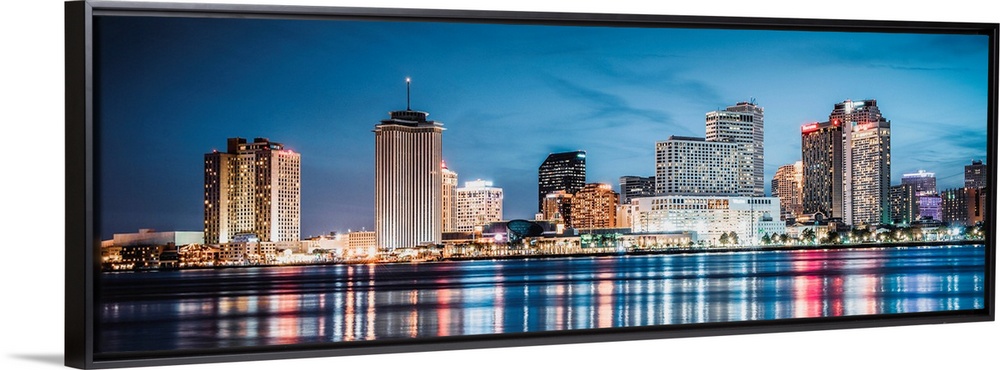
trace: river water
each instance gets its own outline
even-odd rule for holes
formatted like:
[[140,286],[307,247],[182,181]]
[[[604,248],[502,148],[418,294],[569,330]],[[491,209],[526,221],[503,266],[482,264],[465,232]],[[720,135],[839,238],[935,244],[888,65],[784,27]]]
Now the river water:
[[205,349],[251,346],[544,331],[656,325],[980,309],[985,307],[985,249],[984,245],[836,250],[744,252],[672,255],[466,261],[408,264],[261,267],[102,274],[99,283],[96,353],[162,350]]

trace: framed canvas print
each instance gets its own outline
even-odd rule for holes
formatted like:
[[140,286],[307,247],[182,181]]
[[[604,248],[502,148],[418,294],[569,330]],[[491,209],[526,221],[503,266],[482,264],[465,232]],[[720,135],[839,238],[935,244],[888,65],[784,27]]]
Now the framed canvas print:
[[73,1],[66,3],[66,364],[80,369],[336,356],[993,321],[995,298],[997,23],[980,23],[264,5]]

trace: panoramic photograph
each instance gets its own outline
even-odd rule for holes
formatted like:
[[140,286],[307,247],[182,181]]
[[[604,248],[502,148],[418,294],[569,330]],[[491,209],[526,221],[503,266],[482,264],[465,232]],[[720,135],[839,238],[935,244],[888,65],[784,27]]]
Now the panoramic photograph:
[[973,310],[986,308],[989,172],[987,136],[989,38],[981,35],[651,28],[476,23],[104,16],[95,21],[95,181],[101,272],[96,281],[95,354],[112,354],[448,337]]

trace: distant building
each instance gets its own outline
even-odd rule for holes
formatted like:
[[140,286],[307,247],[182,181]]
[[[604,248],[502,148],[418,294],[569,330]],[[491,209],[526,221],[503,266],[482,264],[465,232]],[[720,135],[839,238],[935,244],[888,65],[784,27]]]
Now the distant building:
[[908,184],[913,186],[917,198],[919,218],[941,220],[942,218],[940,197],[937,190],[936,183],[936,178],[934,173],[921,170],[917,171],[919,172],[903,174],[901,180],[903,184]]
[[570,225],[572,218],[572,201],[573,195],[561,190],[546,195],[541,212],[541,220],[550,221],[561,221],[566,225]]
[[900,225],[908,225],[919,219],[919,205],[914,186],[910,184],[901,184],[890,187],[890,217],[893,224]]
[[344,254],[346,258],[374,258],[377,253],[377,233],[374,231],[356,231],[347,233],[347,249]]
[[971,165],[966,165],[964,173],[965,188],[982,188],[986,187],[988,183],[987,178],[987,169],[981,160],[973,160]]
[[163,245],[172,244],[177,245],[200,244],[204,242],[204,233],[192,231],[158,231],[151,229],[139,229],[137,233],[114,233],[111,245],[118,247],[144,246]]
[[655,176],[644,177],[638,176],[623,176],[619,178],[619,184],[620,204],[630,204],[631,199],[641,197],[646,197],[655,195]]
[[457,231],[464,232],[474,231],[475,226],[482,226],[488,223],[502,220],[503,211],[503,189],[493,186],[491,181],[477,180],[466,182],[463,188],[457,188]]
[[962,225],[972,226],[978,222],[983,222],[986,210],[985,197],[986,192],[984,188],[959,188],[955,189],[948,189],[941,192],[941,202],[942,218],[941,220],[944,224],[953,226]]
[[541,212],[546,195],[559,191],[564,191],[568,194],[574,194],[578,191],[583,188],[586,182],[586,151],[573,151],[571,152],[553,153],[549,155],[538,168],[538,211]]
[[616,228],[618,199],[618,194],[612,190],[611,184],[591,183],[584,186],[581,190],[574,194],[572,201],[572,206],[571,227],[577,229]]
[[390,118],[375,125],[375,229],[378,247],[390,249],[440,242],[442,231],[442,187],[443,177],[441,172],[443,123],[428,120],[429,113],[411,110],[408,101],[407,110],[391,111]]
[[283,145],[264,138],[255,138],[252,143],[243,138],[228,138],[226,152],[213,151],[204,155],[204,226],[205,244],[228,243],[236,234],[252,233],[263,241],[298,241],[300,237],[301,169],[300,154],[284,149]]
[[764,235],[781,234],[785,232],[785,223],[774,218],[780,211],[780,199],[773,197],[684,196],[670,195],[633,199],[632,204],[636,206],[631,227],[633,233],[689,231],[696,235],[697,239],[708,245],[718,244],[722,234],[736,233],[739,245],[756,245]]
[[803,165],[801,160],[796,162],[779,167],[772,180],[771,187],[771,196],[780,198],[781,219],[787,221],[793,221],[798,217],[804,214],[803,209]]
[[457,199],[458,177],[457,173],[448,169],[443,160],[441,164],[442,180],[442,228],[443,232],[452,232],[457,231]]

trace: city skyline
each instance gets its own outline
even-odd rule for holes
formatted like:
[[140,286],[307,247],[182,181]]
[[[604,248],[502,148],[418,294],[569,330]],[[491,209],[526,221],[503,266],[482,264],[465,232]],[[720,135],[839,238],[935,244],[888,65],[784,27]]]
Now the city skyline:
[[[922,169],[938,174],[939,188],[961,187],[963,165],[985,157],[985,118],[985,37],[852,34],[848,44],[840,33],[553,27],[447,24],[229,20],[209,23],[190,19],[158,19],[154,22],[120,19],[98,21],[99,55],[116,55],[101,62],[100,85],[107,97],[98,103],[104,113],[98,117],[102,159],[102,236],[144,227],[172,230],[200,230],[202,187],[197,161],[227,137],[268,137],[302,154],[302,236],[373,227],[373,149],[371,128],[389,112],[406,107],[404,76],[414,78],[412,109],[431,113],[429,119],[444,123],[443,158],[463,181],[486,179],[505,189],[505,218],[531,218],[537,208],[537,167],[550,152],[585,150],[588,156],[587,183],[616,184],[620,176],[653,176],[654,144],[672,136],[703,136],[706,113],[752,98],[765,110],[764,179],[770,179],[779,166],[796,162],[799,145],[781,145],[784,138],[797,142],[800,124],[825,121],[831,105],[846,99],[876,99],[893,124],[892,184],[899,184],[901,175]],[[247,54],[262,45],[280,47],[281,53],[257,58]],[[353,32],[385,43],[361,46],[349,36]],[[406,50],[416,56],[383,58],[386,51]],[[136,42],[152,35],[165,39],[154,47]],[[941,46],[933,52],[917,50],[928,43]],[[753,56],[743,60],[724,57],[728,53]],[[822,45],[839,45],[837,53]]]

